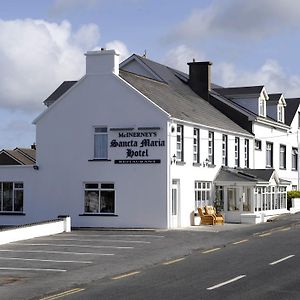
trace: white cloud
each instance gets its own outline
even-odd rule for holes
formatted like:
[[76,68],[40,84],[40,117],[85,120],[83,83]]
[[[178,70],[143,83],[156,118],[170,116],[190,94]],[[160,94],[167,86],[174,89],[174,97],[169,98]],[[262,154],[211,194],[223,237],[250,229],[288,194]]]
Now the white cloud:
[[85,59],[83,53],[88,49],[96,46],[99,40],[99,31],[97,26],[93,24],[83,25],[77,32],[73,33],[69,22],[64,21],[59,24],[55,23],[51,23],[41,20],[26,19],[26,20],[0,21],[0,107],[31,111],[41,109],[40,103],[64,80],[72,80],[80,78],[84,72]]
[[129,50],[128,50],[126,45],[122,42],[118,40],[116,40],[106,43],[105,48],[108,49],[113,49],[117,51],[120,55],[120,61],[122,61],[127,58],[130,54]]
[[205,55],[185,45],[180,45],[175,48],[170,50],[163,61],[163,63],[167,65],[183,72],[188,72],[188,67],[187,63],[192,61],[194,59],[197,61],[201,61],[205,59]]
[[213,77],[216,82],[217,83],[225,87],[234,86],[240,86],[263,85],[266,87],[268,93],[283,93],[285,97],[299,97],[300,93],[300,77],[296,75],[288,75],[278,62],[274,60],[268,60],[259,68],[251,72],[238,70],[234,65],[226,63],[222,63],[214,66],[213,71]]
[[175,40],[180,39],[195,39],[199,38],[232,36],[247,39],[251,38],[256,39],[267,37],[282,31],[288,28],[299,28],[300,8],[300,2],[297,0],[253,0],[249,1],[233,0],[225,0],[221,1],[213,1],[208,7],[201,9],[197,9],[192,12],[189,17],[176,27],[169,35],[169,39]]

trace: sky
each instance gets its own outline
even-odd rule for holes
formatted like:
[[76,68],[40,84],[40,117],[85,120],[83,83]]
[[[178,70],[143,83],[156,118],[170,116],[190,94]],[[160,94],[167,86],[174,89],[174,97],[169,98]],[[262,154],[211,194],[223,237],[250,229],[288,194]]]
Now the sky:
[[12,149],[16,147],[28,147],[35,142],[35,127],[31,122],[46,108],[42,103],[64,80],[77,80],[84,75],[85,65],[84,52],[103,47],[120,51],[122,60],[134,53],[141,55],[146,51],[148,58],[181,70],[187,72],[187,61],[212,61],[212,81],[225,87],[238,86],[265,85],[268,93],[283,93],[285,97],[300,97],[300,62],[298,57],[300,52],[300,0],[187,0],[183,1],[175,0],[14,0],[0,0],[0,120],[0,149]]

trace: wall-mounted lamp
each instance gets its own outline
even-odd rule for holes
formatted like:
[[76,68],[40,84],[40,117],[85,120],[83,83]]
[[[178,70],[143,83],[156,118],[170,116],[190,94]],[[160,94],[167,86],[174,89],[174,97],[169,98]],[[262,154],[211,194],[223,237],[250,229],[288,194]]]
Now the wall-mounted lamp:
[[176,160],[176,155],[174,154],[171,159],[171,164],[175,164],[177,159]]
[[39,166],[37,165],[33,165],[33,169],[35,170],[39,170]]
[[209,160],[207,157],[203,162],[202,164],[203,166],[204,167],[208,166],[210,161]]

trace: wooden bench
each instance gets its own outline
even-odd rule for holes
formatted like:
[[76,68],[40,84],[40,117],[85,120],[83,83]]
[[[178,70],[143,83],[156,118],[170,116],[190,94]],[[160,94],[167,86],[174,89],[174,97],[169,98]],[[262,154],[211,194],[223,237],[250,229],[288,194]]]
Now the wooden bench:
[[216,211],[215,207],[211,206],[206,206],[204,207],[205,213],[205,215],[211,215],[214,219],[214,224],[222,224],[223,226],[224,222],[224,217],[221,215],[216,213]]

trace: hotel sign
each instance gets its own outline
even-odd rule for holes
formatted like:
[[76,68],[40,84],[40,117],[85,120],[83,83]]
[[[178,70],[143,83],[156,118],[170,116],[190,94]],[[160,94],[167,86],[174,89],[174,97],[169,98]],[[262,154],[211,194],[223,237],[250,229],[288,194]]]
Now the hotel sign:
[[110,148],[120,149],[124,149],[123,154],[123,158],[118,159],[113,162],[116,164],[158,164],[162,160],[151,157],[153,156],[152,150],[162,147],[165,147],[165,141],[160,138],[158,132],[161,129],[157,127],[143,127],[136,130],[132,128],[112,128],[109,130],[117,132],[115,138],[111,139],[110,144]]

